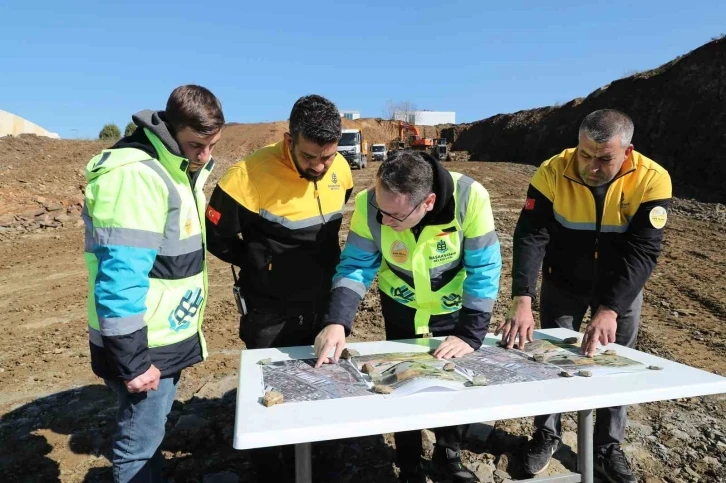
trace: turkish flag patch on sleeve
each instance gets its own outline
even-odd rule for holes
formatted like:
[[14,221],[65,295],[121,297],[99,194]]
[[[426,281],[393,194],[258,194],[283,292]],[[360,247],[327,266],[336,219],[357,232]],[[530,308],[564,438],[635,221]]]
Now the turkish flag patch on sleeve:
[[529,211],[534,210],[536,200],[533,198],[527,198],[525,204],[524,209]]
[[206,214],[207,219],[215,225],[217,225],[221,217],[221,213],[215,210],[213,207],[209,206],[207,209]]

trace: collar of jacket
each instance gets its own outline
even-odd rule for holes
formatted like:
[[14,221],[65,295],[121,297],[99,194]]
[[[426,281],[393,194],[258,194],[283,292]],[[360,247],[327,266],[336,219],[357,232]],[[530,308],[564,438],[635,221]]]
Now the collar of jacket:
[[455,217],[454,183],[451,174],[438,161],[431,157],[431,159],[426,158],[432,166],[434,178],[434,192],[436,195],[436,200],[433,209],[424,216],[417,226],[421,227],[429,225],[435,225],[451,223]]
[[[577,170],[576,155],[577,148],[570,148],[563,151],[560,156],[565,160],[565,168],[563,174],[563,176],[580,184],[585,184],[582,180]],[[631,153],[622,165],[620,170],[612,181],[614,181],[623,176],[636,170],[637,166],[632,150]]]

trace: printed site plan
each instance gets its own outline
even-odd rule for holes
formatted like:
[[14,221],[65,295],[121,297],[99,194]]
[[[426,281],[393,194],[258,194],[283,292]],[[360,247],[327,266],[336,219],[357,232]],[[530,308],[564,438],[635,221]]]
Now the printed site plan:
[[494,385],[553,379],[566,375],[579,376],[583,375],[596,376],[634,372],[647,369],[645,365],[602,349],[593,358],[580,354],[578,343],[569,344],[559,341],[537,340],[526,345],[524,350],[508,349],[497,346],[485,345],[476,351],[463,357],[449,360],[439,360],[427,352],[406,352],[357,356],[315,369],[315,359],[307,359],[273,362],[262,365],[264,391],[277,391],[282,394],[286,403],[349,397],[372,396],[376,394],[373,388],[387,387],[386,393],[396,397],[404,396],[423,390],[462,390],[472,387],[477,376],[484,376],[487,385]]

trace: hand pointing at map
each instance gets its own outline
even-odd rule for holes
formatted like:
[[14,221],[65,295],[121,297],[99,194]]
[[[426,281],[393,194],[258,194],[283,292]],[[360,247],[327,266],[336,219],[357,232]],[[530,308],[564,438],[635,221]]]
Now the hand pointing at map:
[[[337,363],[345,346],[345,329],[343,325],[337,324],[330,324],[323,329],[318,335],[315,340],[314,346],[315,354],[317,361],[315,368],[319,368],[323,363]],[[330,351],[335,350],[333,358],[329,357]]]
[[596,354],[596,350],[599,343],[604,346],[616,342],[617,324],[617,313],[610,309],[603,306],[600,306],[592,320],[589,324],[582,341],[581,346],[581,352],[586,355],[592,357]]

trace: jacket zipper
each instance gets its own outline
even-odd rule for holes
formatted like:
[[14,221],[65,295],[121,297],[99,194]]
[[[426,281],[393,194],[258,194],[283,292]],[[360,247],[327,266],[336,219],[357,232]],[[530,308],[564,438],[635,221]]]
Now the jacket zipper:
[[596,225],[594,245],[593,264],[593,283],[598,278],[597,262],[599,254],[599,236],[601,232],[602,223],[604,215],[606,200],[610,190],[615,181],[633,171],[629,171],[612,179],[602,199],[602,208],[599,219],[597,215],[597,200],[594,193],[592,191],[589,186],[582,182],[566,175],[564,177],[587,188],[592,197],[595,204],[595,221]]
[[[185,177],[188,186],[191,192],[194,202],[194,210],[197,215],[200,225],[200,237],[202,234],[203,226],[202,224],[205,223],[204,218],[200,218],[196,193],[194,187],[196,181],[196,177],[193,181],[185,172]],[[202,235],[202,246],[203,263],[206,264],[206,248],[204,238]],[[198,318],[197,332],[201,337],[201,329],[203,321],[201,318]],[[208,293],[205,293],[205,298],[208,297]],[[200,174],[198,172],[194,174]],[[200,342],[201,345],[201,339]]]
[[323,224],[327,223],[326,222],[323,213],[320,198],[318,189],[317,185],[317,181],[313,181],[314,187],[314,196],[317,201],[317,203],[319,210],[320,216]]
[[[326,223],[325,218],[323,214],[321,202],[317,185],[317,181],[313,181],[314,187],[314,196],[316,199],[319,210],[320,217],[323,225]],[[320,292],[320,288],[323,282],[323,276],[321,275],[318,282],[318,292]],[[316,313],[318,309],[317,304],[317,298],[313,303],[313,312]]]
[[[604,217],[605,203],[608,194],[611,187],[618,179],[623,177],[635,170],[631,170],[620,175],[614,178],[611,181],[604,195],[603,200],[602,211],[598,220],[597,215],[597,205],[596,208],[596,215],[595,219],[596,225],[595,250],[594,255],[594,259],[598,259],[599,235],[601,230],[602,222]],[[566,175],[564,177],[576,183],[586,187],[590,193],[593,197],[594,202],[597,203],[594,193],[591,191],[589,186],[582,182]]]

